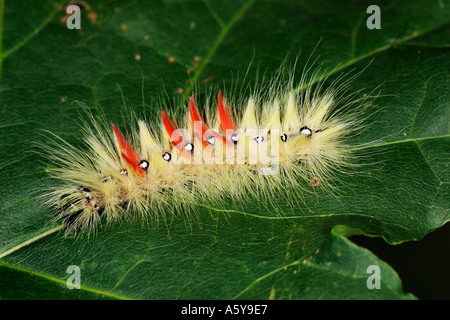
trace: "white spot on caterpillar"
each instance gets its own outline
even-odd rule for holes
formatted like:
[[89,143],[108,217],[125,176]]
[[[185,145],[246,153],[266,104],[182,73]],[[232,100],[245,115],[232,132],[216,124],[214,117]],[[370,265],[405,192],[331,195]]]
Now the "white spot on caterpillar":
[[301,134],[310,135],[312,134],[312,132],[309,128],[305,127],[301,129],[300,132]]
[[144,160],[141,160],[139,166],[140,167],[145,170],[147,170],[149,165],[148,161]]

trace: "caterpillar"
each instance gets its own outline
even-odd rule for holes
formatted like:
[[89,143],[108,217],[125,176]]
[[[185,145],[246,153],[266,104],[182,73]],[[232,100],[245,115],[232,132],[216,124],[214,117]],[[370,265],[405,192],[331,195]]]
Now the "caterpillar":
[[367,97],[363,99],[354,98],[357,93],[348,94],[344,88],[347,81],[336,80],[327,89],[323,89],[324,80],[312,85],[305,85],[305,76],[296,87],[292,78],[284,82],[278,77],[268,86],[255,91],[246,98],[233,100],[218,90],[213,102],[208,101],[203,108],[199,107],[194,94],[188,99],[185,117],[177,117],[163,109],[159,120],[149,123],[137,118],[128,135],[124,134],[118,125],[99,120],[87,111],[89,120],[83,122],[84,146],[76,147],[53,134],[43,149],[43,154],[55,165],[49,169],[51,177],[58,183],[46,192],[44,204],[56,210],[58,218],[69,231],[92,230],[102,221],[112,223],[128,216],[130,212],[136,212],[145,219],[159,217],[169,213],[180,212],[188,215],[199,202],[223,206],[229,198],[237,202],[245,202],[250,196],[266,202],[272,192],[307,192],[309,188],[320,187],[332,192],[334,179],[337,173],[348,172],[355,164],[353,153],[352,137],[359,133],[365,127],[362,106]]

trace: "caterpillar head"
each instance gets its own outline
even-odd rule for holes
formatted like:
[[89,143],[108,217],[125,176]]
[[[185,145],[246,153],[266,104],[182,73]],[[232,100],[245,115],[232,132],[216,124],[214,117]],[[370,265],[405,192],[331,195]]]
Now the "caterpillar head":
[[98,222],[104,211],[104,206],[101,195],[97,192],[93,191],[89,188],[81,186],[73,190],[64,190],[61,196],[59,197],[60,201],[59,205],[61,212],[61,218],[69,229],[77,230],[83,227],[87,227]]

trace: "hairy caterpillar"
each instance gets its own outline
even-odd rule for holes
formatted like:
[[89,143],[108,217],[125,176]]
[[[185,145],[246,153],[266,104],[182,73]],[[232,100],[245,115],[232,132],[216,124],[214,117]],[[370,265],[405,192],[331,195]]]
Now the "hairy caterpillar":
[[58,216],[69,230],[92,229],[103,219],[112,222],[127,216],[129,211],[138,212],[143,218],[156,217],[171,211],[189,212],[198,203],[220,204],[230,198],[236,201],[243,201],[250,196],[259,198],[270,197],[270,192],[281,192],[288,189],[300,193],[311,187],[333,188],[330,181],[336,172],[345,172],[353,165],[351,137],[361,131],[364,126],[361,106],[366,99],[355,99],[356,93],[347,95],[344,86],[347,81],[336,80],[328,89],[323,89],[323,81],[300,90],[305,85],[305,75],[295,89],[292,76],[284,84],[279,76],[268,86],[254,92],[243,102],[230,100],[219,90],[213,102],[199,110],[193,94],[188,101],[186,117],[176,119],[162,109],[160,120],[150,124],[138,119],[136,125],[127,136],[115,124],[99,125],[93,115],[88,112],[90,121],[84,123],[84,140],[86,148],[80,149],[55,136],[51,144],[44,146],[44,151],[57,167],[51,169],[51,177],[60,182],[45,194],[45,204],[58,210]]

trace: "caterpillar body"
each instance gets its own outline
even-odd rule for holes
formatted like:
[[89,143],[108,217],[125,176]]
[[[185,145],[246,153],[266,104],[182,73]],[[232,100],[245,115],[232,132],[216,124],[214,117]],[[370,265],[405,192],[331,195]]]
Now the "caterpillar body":
[[127,136],[114,124],[100,126],[93,115],[89,114],[90,121],[84,124],[84,140],[86,148],[76,147],[55,136],[43,149],[56,166],[51,169],[51,176],[59,183],[45,194],[45,204],[56,209],[67,230],[92,229],[101,221],[113,222],[125,217],[132,211],[137,212],[144,218],[157,218],[167,212],[183,212],[187,214],[197,203],[222,204],[227,199],[244,202],[250,196],[259,198],[270,197],[271,192],[289,190],[300,193],[311,187],[322,187],[332,191],[333,176],[338,172],[346,172],[353,164],[351,137],[360,131],[364,126],[361,114],[361,100],[344,94],[341,86],[332,86],[324,91],[321,84],[298,91],[290,80],[286,85],[280,84],[273,85],[263,94],[251,94],[244,103],[229,100],[219,91],[211,104],[199,110],[194,95],[189,98],[186,117],[176,119],[163,110],[159,121],[149,124],[142,120],[136,120],[137,125]]

